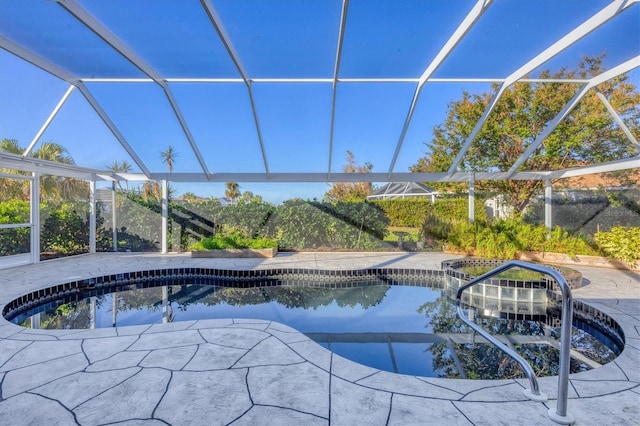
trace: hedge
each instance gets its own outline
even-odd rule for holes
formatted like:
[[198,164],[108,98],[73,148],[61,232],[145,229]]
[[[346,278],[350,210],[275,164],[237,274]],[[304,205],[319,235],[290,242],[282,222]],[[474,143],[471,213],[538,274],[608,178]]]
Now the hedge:
[[[419,198],[380,200],[370,202],[380,207],[385,213],[389,219],[390,226],[398,226],[421,227],[429,215],[432,214],[444,220],[460,221],[464,221],[468,219],[468,209],[469,203],[467,198],[436,199],[434,204],[430,200]],[[483,199],[475,198],[474,203],[474,215],[476,220],[486,220],[487,217]]]

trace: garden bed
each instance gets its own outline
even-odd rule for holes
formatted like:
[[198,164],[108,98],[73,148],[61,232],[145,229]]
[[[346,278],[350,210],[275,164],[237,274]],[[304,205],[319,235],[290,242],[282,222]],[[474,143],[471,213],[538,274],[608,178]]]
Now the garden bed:
[[191,257],[194,258],[273,258],[278,252],[277,248],[254,249],[246,248],[242,249],[223,249],[201,250],[195,250],[191,251]]
[[640,262],[636,262],[635,268],[620,260],[605,258],[607,257],[584,255],[576,255],[572,256],[562,253],[540,252],[526,252],[524,253],[519,253],[519,259],[526,261],[545,263],[552,263],[568,265],[583,266],[589,266],[611,268],[626,270],[640,270]]
[[[640,260],[637,261],[635,267],[631,266],[620,260],[600,256],[582,255],[570,255],[562,253],[546,252],[518,252],[515,258],[521,260],[530,262],[559,264],[563,265],[588,266],[610,268],[624,270],[640,270]],[[445,253],[476,256],[476,253],[453,249],[444,245],[442,252]]]

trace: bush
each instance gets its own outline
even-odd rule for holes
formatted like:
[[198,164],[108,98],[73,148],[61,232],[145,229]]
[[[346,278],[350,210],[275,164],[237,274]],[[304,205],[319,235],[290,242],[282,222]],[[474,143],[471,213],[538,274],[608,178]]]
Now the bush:
[[256,238],[252,238],[239,228],[225,227],[218,232],[214,236],[206,238],[194,244],[189,248],[192,250],[231,249],[257,249],[276,248],[278,245],[277,240],[264,237]]
[[640,227],[634,227],[630,228],[624,227],[613,227],[610,232],[599,232],[594,235],[595,241],[605,254],[613,258],[621,260],[633,267],[640,258]]
[[518,251],[536,251],[559,252],[574,256],[578,254],[587,255],[595,255],[599,253],[590,246],[588,241],[582,235],[572,235],[567,231],[557,227],[550,232],[543,226],[534,226],[523,222],[519,219],[508,219],[489,222],[477,221],[472,224],[466,223],[461,223],[454,225],[447,238],[448,245],[468,253],[490,258],[514,259]]
[[69,255],[89,252],[89,234],[88,211],[87,206],[81,204],[63,203],[56,209],[49,211],[41,230],[41,250],[44,252],[54,252],[60,254]]
[[[409,198],[407,199],[400,199],[380,200],[371,202],[382,209],[388,217],[391,226],[408,227],[421,227],[430,215],[434,215],[444,221],[468,221],[468,198],[453,198],[437,199],[434,204],[430,200],[418,198]],[[475,218],[478,220],[487,220],[486,211],[484,207],[484,201],[478,197],[475,200]]]
[[312,202],[295,199],[286,201],[276,209],[268,224],[268,231],[271,236],[277,238],[283,249],[334,248],[355,249],[375,249],[381,246],[389,222],[383,210],[372,203],[364,202],[341,202],[334,204],[326,202]]
[[[13,228],[0,230],[0,256],[6,256],[30,252],[30,228],[25,227]],[[30,205],[28,201],[18,200],[13,200],[0,203],[0,224],[14,224],[29,223],[30,219]]]

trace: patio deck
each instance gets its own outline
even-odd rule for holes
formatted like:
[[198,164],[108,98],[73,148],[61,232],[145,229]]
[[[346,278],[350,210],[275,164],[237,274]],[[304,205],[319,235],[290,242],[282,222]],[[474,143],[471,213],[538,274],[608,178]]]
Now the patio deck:
[[[14,325],[1,318],[0,323],[0,418],[3,425],[51,424],[202,425],[222,424],[319,425],[405,425],[409,424],[468,425],[554,425],[547,415],[547,409],[556,407],[557,377],[540,378],[540,387],[551,399],[546,403],[527,401],[522,392],[528,380],[457,380],[417,377],[390,373],[357,364],[332,353],[295,330],[279,323],[257,320],[209,320],[91,330],[33,330]],[[281,253],[271,259],[193,259],[184,254],[138,254],[106,253],[62,259],[0,270],[0,307],[24,293],[59,283],[119,272],[176,267],[203,267],[237,269],[285,267],[331,269],[379,267],[440,269],[440,261],[458,256],[438,253]],[[582,300],[613,317],[625,330],[626,348],[616,360],[600,368],[570,376],[568,411],[583,425],[640,424],[640,278],[638,272],[578,267],[589,284],[573,293],[575,299]]]

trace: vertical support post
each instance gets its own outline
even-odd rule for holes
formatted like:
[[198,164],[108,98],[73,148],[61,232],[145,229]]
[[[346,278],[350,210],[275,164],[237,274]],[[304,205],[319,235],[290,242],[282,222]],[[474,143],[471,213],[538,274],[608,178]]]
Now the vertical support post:
[[113,251],[116,252],[118,251],[117,223],[116,202],[116,183],[115,180],[112,184],[111,210],[112,216],[112,233]]
[[30,190],[30,202],[31,244],[30,252],[31,260],[30,258],[31,263],[38,263],[40,260],[40,187],[40,174],[35,171],[32,175]]
[[468,215],[469,223],[473,223],[475,218],[475,201],[474,186],[475,174],[470,172],[469,185],[469,194]]
[[168,252],[168,246],[167,242],[168,228],[168,184],[166,179],[162,179],[162,198],[161,202],[162,220],[162,236],[161,234],[162,242],[162,253],[165,254]]
[[89,183],[89,209],[90,213],[89,220],[89,253],[96,253],[96,211],[95,188],[95,177],[92,177]]
[[552,185],[550,179],[546,179],[545,194],[545,226],[549,232],[552,228]]

